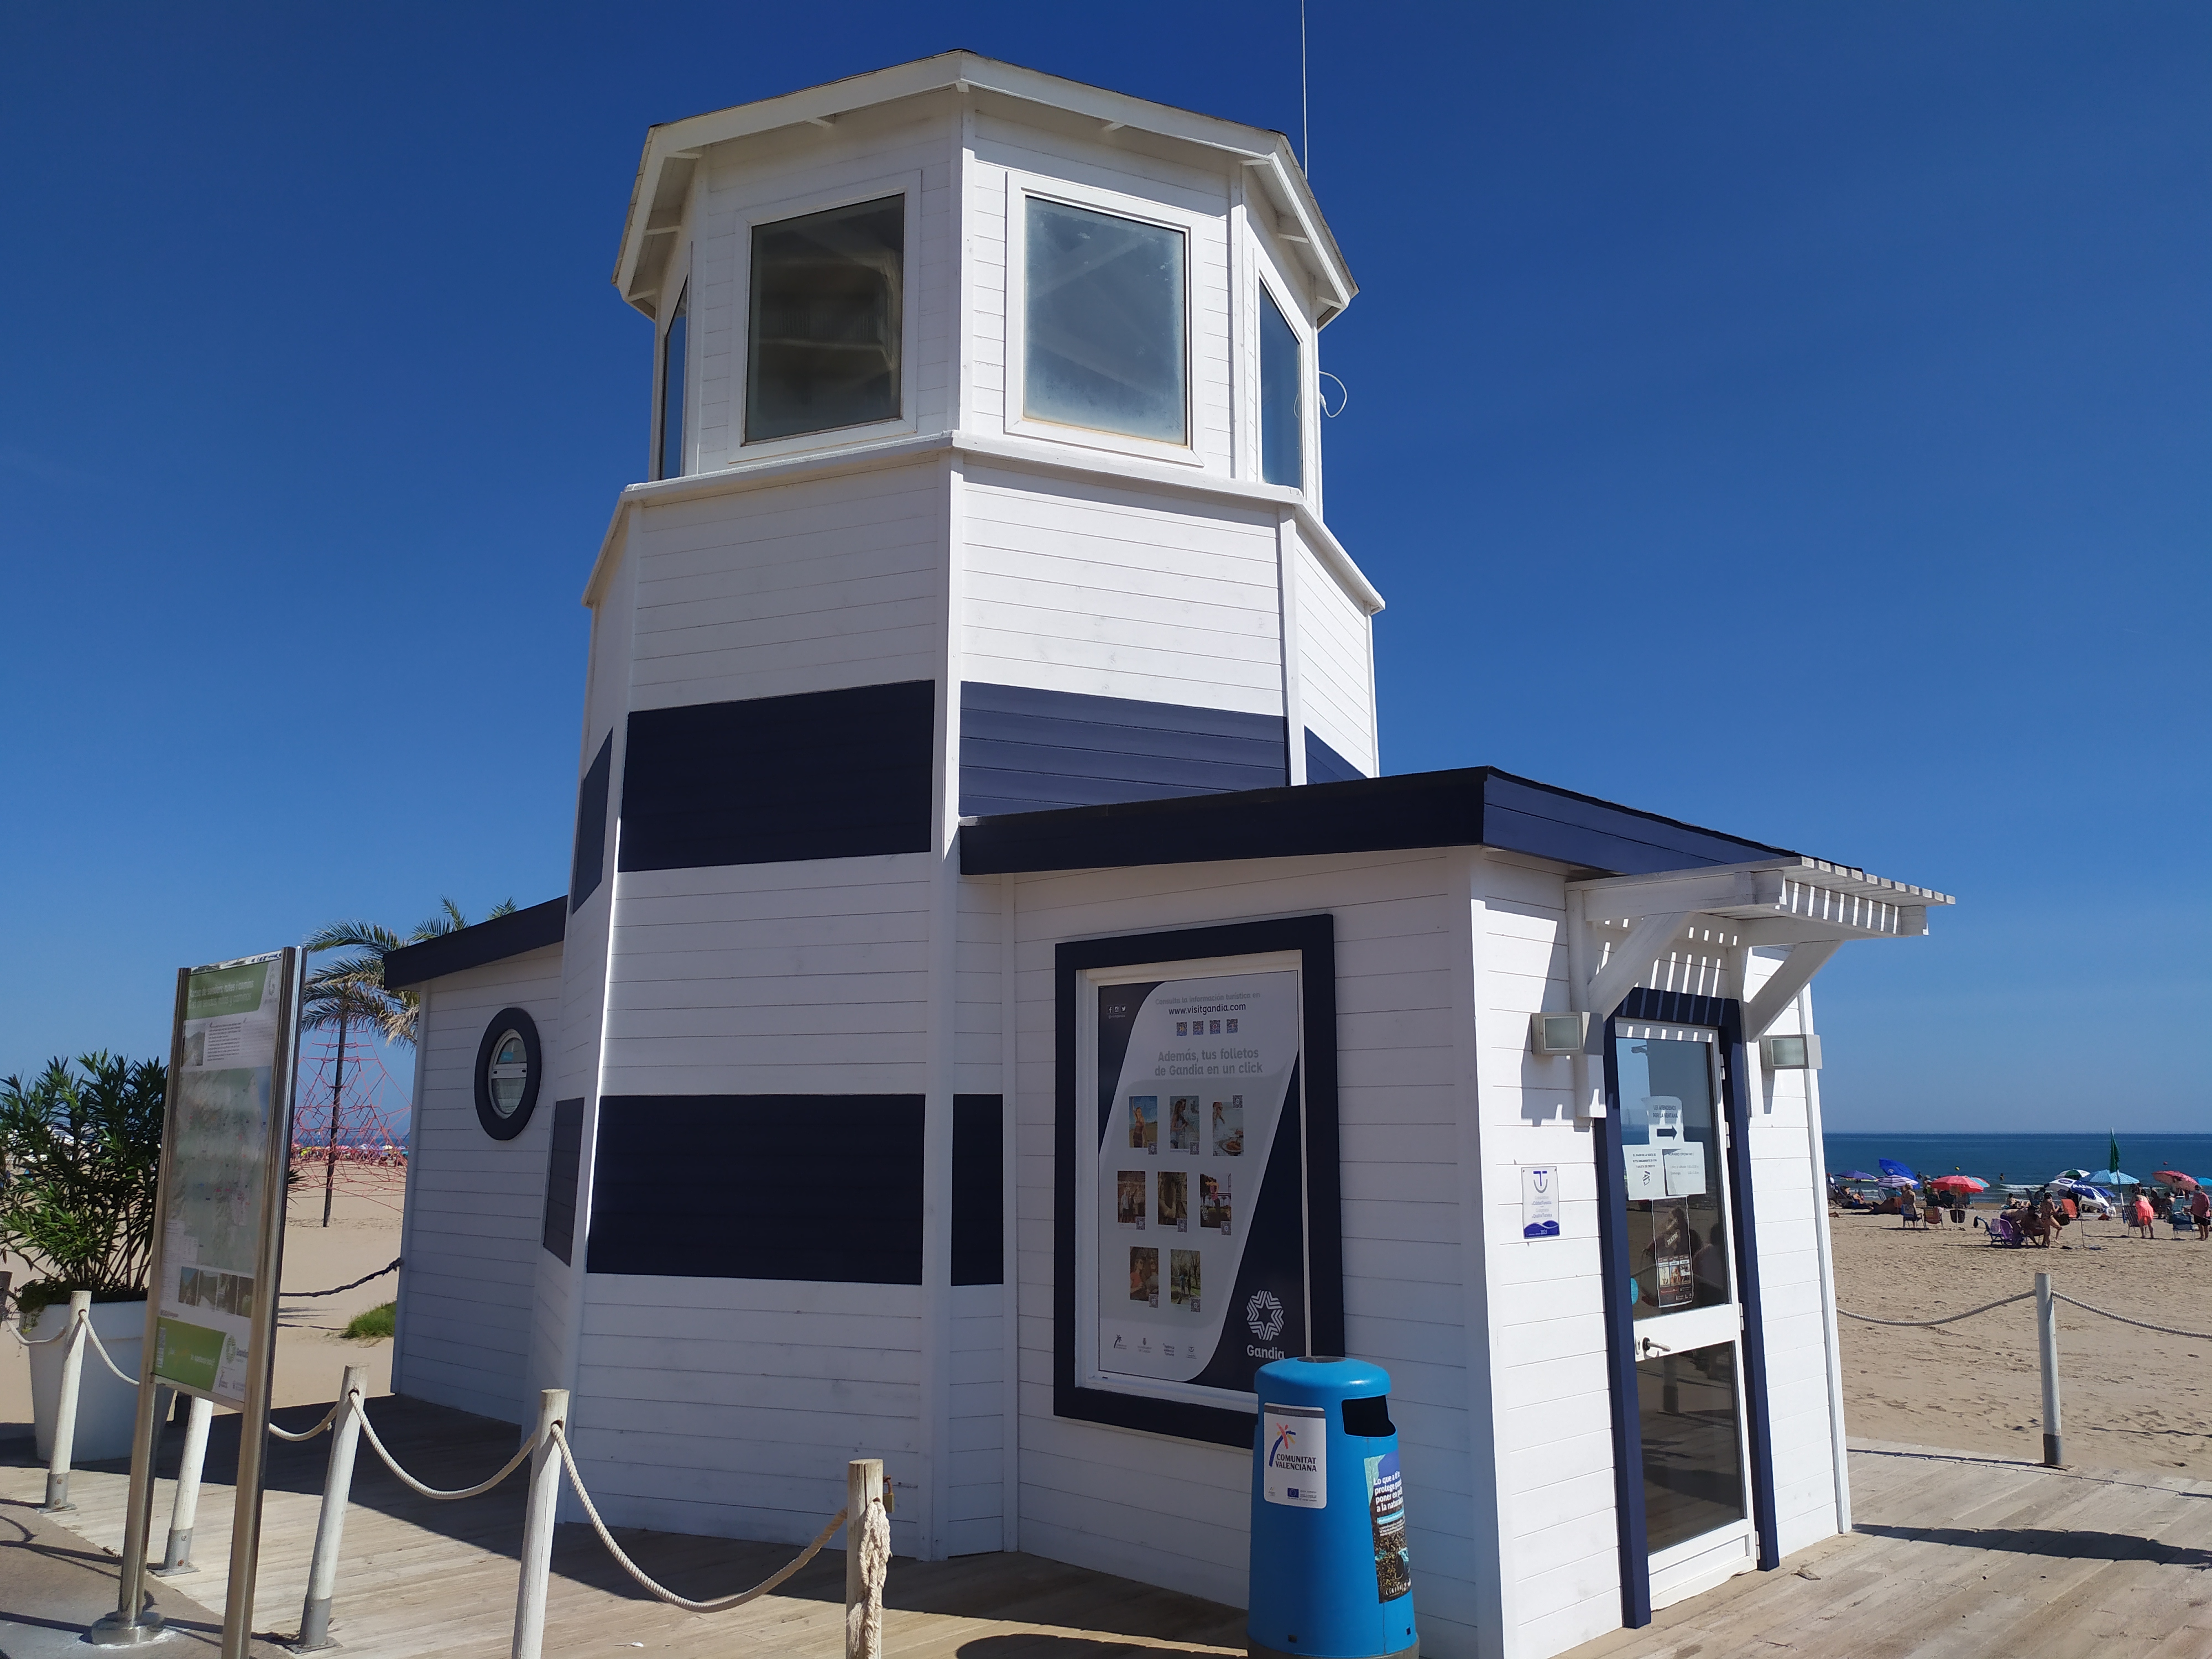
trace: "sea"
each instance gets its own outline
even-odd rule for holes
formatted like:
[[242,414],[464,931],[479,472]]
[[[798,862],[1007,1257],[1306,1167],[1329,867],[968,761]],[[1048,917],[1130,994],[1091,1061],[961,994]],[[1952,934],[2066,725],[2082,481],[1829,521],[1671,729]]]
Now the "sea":
[[[2094,1171],[2106,1169],[2112,1134],[2097,1131],[2076,1133],[1828,1133],[1823,1137],[1827,1168],[1832,1176],[1852,1170],[1881,1175],[1880,1158],[1888,1158],[1926,1178],[1958,1172],[1991,1182],[2040,1183],[2070,1168]],[[2120,1172],[2149,1182],[2160,1170],[2189,1173],[2212,1188],[2212,1134],[2120,1134],[2117,1136],[2121,1155]]]

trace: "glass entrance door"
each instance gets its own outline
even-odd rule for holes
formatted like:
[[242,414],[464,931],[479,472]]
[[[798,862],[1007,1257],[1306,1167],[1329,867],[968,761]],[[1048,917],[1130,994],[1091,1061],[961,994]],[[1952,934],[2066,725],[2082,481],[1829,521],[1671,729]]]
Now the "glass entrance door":
[[1632,1324],[1653,1607],[1666,1605],[1754,1565],[1740,1344],[1742,1325],[1731,1244],[1734,1226],[1716,1032],[1705,1028],[1667,1027],[1621,1021],[1614,1025],[1613,1054],[1625,1187]]

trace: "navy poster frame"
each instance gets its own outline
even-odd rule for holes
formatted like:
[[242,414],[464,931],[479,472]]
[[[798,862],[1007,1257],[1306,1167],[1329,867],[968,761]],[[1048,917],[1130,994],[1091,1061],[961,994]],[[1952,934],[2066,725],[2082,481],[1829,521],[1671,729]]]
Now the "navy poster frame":
[[1743,1316],[1741,1340],[1753,1516],[1761,1571],[1780,1565],[1769,1391],[1749,1133],[1750,1115],[1741,1003],[1737,1000],[1639,988],[1632,991],[1604,1023],[1603,1056],[1607,1115],[1595,1122],[1605,1316],[1607,1329],[1623,1624],[1632,1629],[1650,1625],[1652,1613],[1632,1319],[1626,1289],[1630,1275],[1614,1041],[1616,1019],[1712,1028],[1718,1035],[1734,1218],[1731,1243]]
[[1334,958],[1333,914],[1060,943],[1056,948],[1054,1342],[1054,1415],[1249,1449],[1254,1442],[1257,1413],[1078,1386],[1075,1372],[1077,1134],[1082,1100],[1077,1073],[1077,992],[1082,970],[1291,951],[1300,952],[1305,1107],[1306,1262],[1314,1352],[1341,1355],[1345,1349]]

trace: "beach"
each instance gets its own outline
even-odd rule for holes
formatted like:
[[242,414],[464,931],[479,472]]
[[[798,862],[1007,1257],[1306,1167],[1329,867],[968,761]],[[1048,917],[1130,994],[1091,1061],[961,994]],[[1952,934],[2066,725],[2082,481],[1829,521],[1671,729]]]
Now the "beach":
[[[277,1407],[327,1401],[334,1397],[345,1366],[367,1366],[371,1395],[389,1391],[392,1342],[346,1339],[342,1333],[353,1316],[395,1297],[398,1274],[386,1274],[337,1295],[301,1297],[296,1293],[325,1291],[377,1272],[399,1255],[404,1175],[396,1169],[340,1166],[330,1228],[322,1227],[321,1170],[318,1168],[289,1194],[278,1341],[274,1372],[272,1404]],[[0,1441],[29,1438],[32,1413],[28,1362],[25,1351],[12,1340],[0,1340]],[[20,1280],[28,1276],[22,1261],[9,1261]]]
[[[1969,1221],[1923,1232],[1903,1230],[1897,1217],[1831,1213],[1838,1307],[1884,1319],[1931,1318],[2033,1289],[2037,1272],[2050,1272],[2057,1291],[2125,1316],[2212,1334],[2212,1245],[2172,1237],[2163,1223],[2150,1242],[2133,1236],[2116,1220],[2068,1226],[2060,1246],[2011,1249],[1993,1247]],[[2042,1455],[2039,1367],[2032,1299],[1935,1330],[1892,1328],[1839,1318],[1846,1422],[1850,1437],[1949,1448],[2033,1461]],[[2212,1344],[2139,1330],[2061,1304],[2057,1316],[2062,1428],[2069,1462],[2212,1477]]]

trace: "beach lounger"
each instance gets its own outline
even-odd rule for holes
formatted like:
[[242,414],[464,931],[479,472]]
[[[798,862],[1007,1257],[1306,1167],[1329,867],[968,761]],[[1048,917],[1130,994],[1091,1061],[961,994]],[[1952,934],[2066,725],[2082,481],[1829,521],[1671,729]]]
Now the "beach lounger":
[[2025,1243],[2020,1230],[2012,1220],[2002,1214],[1990,1218],[1985,1225],[1990,1243],[2018,1249]]

